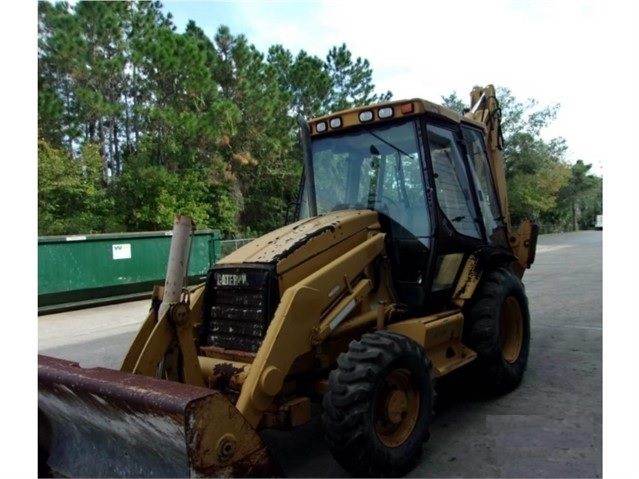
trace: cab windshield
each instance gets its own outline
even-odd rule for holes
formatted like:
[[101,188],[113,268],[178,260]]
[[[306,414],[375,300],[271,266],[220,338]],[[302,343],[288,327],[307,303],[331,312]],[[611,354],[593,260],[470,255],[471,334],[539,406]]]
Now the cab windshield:
[[[425,238],[431,235],[431,227],[427,207],[424,183],[423,162],[419,146],[415,121],[408,120],[401,123],[363,128],[335,136],[314,137],[311,146],[317,209],[318,214],[349,208],[362,209],[366,208],[375,210],[389,217],[416,237]],[[309,217],[308,195],[310,189],[303,185],[300,218]]]

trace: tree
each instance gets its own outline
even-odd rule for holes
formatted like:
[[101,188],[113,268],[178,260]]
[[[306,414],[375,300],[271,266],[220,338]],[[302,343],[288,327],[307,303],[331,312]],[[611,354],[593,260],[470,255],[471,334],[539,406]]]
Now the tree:
[[326,59],[326,69],[331,79],[331,87],[326,106],[326,111],[337,111],[352,107],[389,100],[393,96],[390,91],[380,95],[374,93],[375,86],[372,82],[372,70],[368,60],[358,57],[353,61],[352,55],[344,43],[339,47],[333,47],[329,52]]
[[143,133],[118,186],[122,200],[126,206],[128,227],[135,230],[163,228],[172,223],[172,208],[193,216],[200,227],[213,227],[235,232],[238,226],[228,217],[238,215],[242,201],[233,201],[235,184],[224,157],[229,137],[235,134],[240,118],[238,108],[222,95],[212,75],[217,57],[211,43],[205,41],[201,31],[192,23],[183,35],[175,33],[169,24],[150,25],[143,42],[136,43],[136,54],[139,59],[138,72],[143,79],[148,98],[136,107],[141,119]]
[[529,217],[537,219],[543,214],[556,208],[559,192],[568,182],[570,175],[570,171],[563,159],[565,148],[564,140],[546,142],[530,133],[520,132],[509,136],[509,147],[504,149],[509,204],[514,225],[519,220]]
[[216,218],[214,222],[210,216],[211,206],[206,173],[190,170],[176,175],[160,165],[132,162],[118,180],[116,188],[116,203],[118,211],[124,212],[124,221],[128,231],[153,231],[171,229],[176,214],[189,214],[200,228],[214,227],[223,228],[230,226]]
[[233,36],[227,26],[221,26],[214,38],[220,61],[213,74],[220,86],[222,95],[239,109],[240,118],[235,135],[229,137],[224,154],[229,164],[229,176],[236,179],[238,190],[242,198],[243,209],[238,219],[242,224],[260,232],[271,230],[282,225],[287,200],[297,187],[297,174],[293,175],[298,160],[292,156],[293,144],[291,133],[295,119],[289,115],[291,94],[280,88],[281,79],[276,65],[265,61],[264,57],[243,35]]
[[[273,46],[266,59],[244,35],[234,35],[222,25],[211,40],[192,20],[183,34],[177,33],[170,14],[163,15],[161,2],[101,2],[53,3],[41,1],[38,6],[38,137],[41,144],[38,167],[44,172],[39,185],[42,232],[72,231],[85,226],[87,231],[110,230],[116,225],[129,231],[167,229],[176,213],[191,214],[200,227],[216,227],[231,235],[249,229],[259,233],[281,226],[288,202],[296,196],[301,169],[301,153],[296,136],[296,114],[312,117],[336,108],[331,88],[338,85],[344,101],[352,105],[390,97],[390,92],[380,96],[373,94],[372,71],[366,59],[353,60],[345,45],[329,54],[328,63],[301,50],[295,57],[281,45]],[[96,204],[83,203],[86,197]]]
[[58,235],[98,233],[117,231],[123,229],[114,215],[114,202],[103,187],[102,162],[98,145],[87,143],[81,148],[78,156],[74,158],[68,151],[50,146],[45,140],[39,140],[38,145],[38,235]]
[[551,216],[548,220],[560,226],[562,230],[568,229],[574,231],[592,228],[596,215],[602,214],[602,192],[603,180],[590,172],[592,164],[585,164],[582,160],[578,160],[570,168],[570,177],[568,183],[563,186],[558,195],[558,207],[553,211]]
[[80,34],[80,25],[67,2],[53,4],[43,1],[38,1],[38,136],[54,148],[63,147],[72,148],[74,139],[80,134],[80,127],[75,114],[75,97],[73,72],[80,49],[77,39]]
[[298,113],[307,118],[318,116],[327,112],[322,107],[327,104],[331,89],[331,80],[324,63],[319,57],[309,55],[302,49],[294,60],[291,52],[280,45],[273,45],[268,52],[267,62],[275,68],[280,89],[287,95],[287,100],[290,106],[290,113],[292,118]]
[[124,26],[128,21],[127,2],[77,2],[75,9],[75,15],[82,31],[77,39],[80,50],[73,69],[78,120],[84,131],[80,142],[86,141],[99,144],[104,164],[103,171],[106,180],[122,170],[121,133],[121,125],[123,121],[124,105],[122,101],[126,87],[127,44]]
[[125,27],[127,38],[128,51],[127,56],[128,62],[127,87],[124,93],[125,115],[124,122],[125,148],[123,159],[139,147],[140,140],[144,133],[144,113],[146,108],[154,102],[154,97],[147,85],[147,75],[144,69],[149,67],[146,55],[146,45],[154,40],[157,29],[164,28],[174,31],[176,27],[172,24],[170,13],[165,17],[161,11],[161,3],[156,1],[147,2],[129,2],[130,23]]

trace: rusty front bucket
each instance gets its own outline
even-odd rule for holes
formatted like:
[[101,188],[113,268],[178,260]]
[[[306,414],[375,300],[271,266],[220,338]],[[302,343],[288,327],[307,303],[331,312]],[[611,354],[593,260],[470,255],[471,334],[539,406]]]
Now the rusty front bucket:
[[57,477],[233,477],[252,476],[263,477],[280,475],[260,437],[225,396],[213,390],[101,368],[83,369],[76,363],[38,355],[38,375],[39,469]]

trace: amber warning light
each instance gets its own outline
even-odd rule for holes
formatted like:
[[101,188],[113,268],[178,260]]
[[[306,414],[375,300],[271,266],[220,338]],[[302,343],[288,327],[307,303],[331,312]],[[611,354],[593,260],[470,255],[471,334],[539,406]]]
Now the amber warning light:
[[414,110],[414,108],[413,103],[404,103],[406,104],[402,104],[400,108],[400,112],[403,114],[408,114],[413,112]]

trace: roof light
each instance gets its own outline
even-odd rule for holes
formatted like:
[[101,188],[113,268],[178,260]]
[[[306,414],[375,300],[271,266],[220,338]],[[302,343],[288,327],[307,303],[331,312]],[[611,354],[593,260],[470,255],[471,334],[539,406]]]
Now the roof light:
[[333,129],[338,128],[342,126],[342,121],[341,117],[335,117],[330,119],[330,127]]
[[367,122],[372,120],[373,118],[373,112],[369,110],[367,110],[359,113],[359,118],[360,122]]
[[378,110],[378,115],[380,119],[382,119],[389,118],[393,116],[393,111],[392,107],[383,107]]
[[322,121],[323,122],[318,122],[316,125],[316,131],[319,133],[325,132],[327,130],[327,126],[326,122]]
[[406,103],[401,105],[400,110],[402,114],[406,114],[413,113],[414,109],[414,107],[413,103]]

